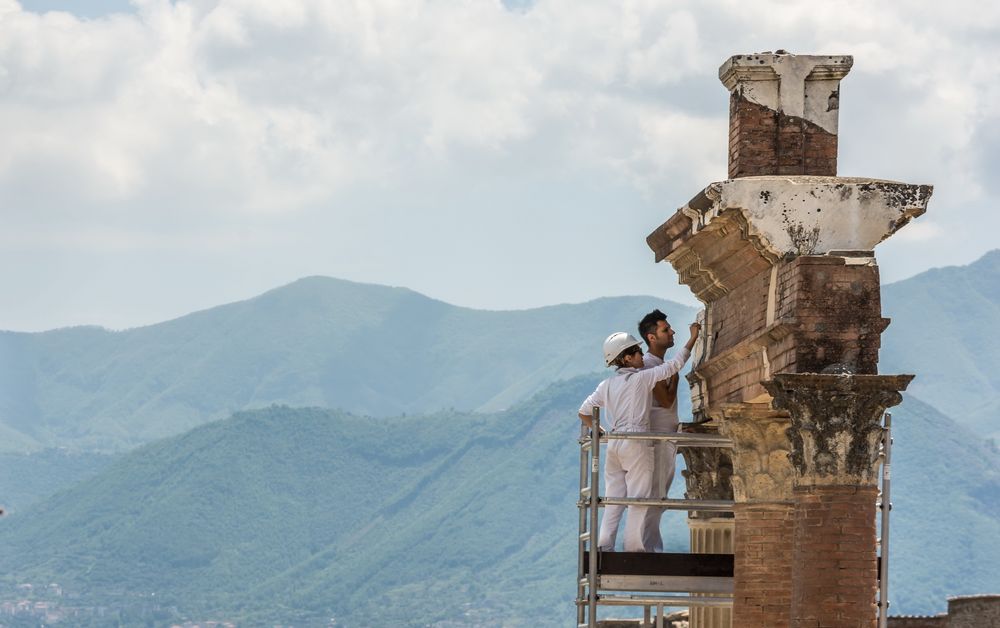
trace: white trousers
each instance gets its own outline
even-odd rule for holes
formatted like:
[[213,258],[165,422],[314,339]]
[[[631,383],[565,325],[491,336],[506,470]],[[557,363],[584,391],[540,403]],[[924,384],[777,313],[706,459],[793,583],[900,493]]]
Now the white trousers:
[[[605,489],[607,497],[667,498],[675,473],[676,444],[663,441],[635,441],[611,440],[608,446],[605,465]],[[626,520],[624,551],[654,552],[662,551],[663,545],[660,529],[660,522],[664,508],[629,506]],[[599,535],[599,548],[603,551],[614,551],[620,521],[626,510],[626,506],[613,505],[605,507]],[[655,409],[651,413],[651,430],[659,432],[677,432],[677,419]]]
[[[655,449],[650,441],[611,440],[608,444],[605,465],[605,492],[607,497],[650,498],[654,491]],[[654,544],[655,540],[647,523],[649,507],[642,506],[628,506],[624,537],[624,550],[630,552],[644,552],[655,551]],[[624,506],[606,506],[600,528],[599,548],[604,551],[613,551],[620,521],[625,510]]]
[[[675,464],[677,448],[675,443],[663,441],[658,441],[655,448],[654,459],[654,497],[667,498],[675,474]],[[651,431],[676,433],[678,425],[676,413],[653,407],[650,414]],[[649,530],[648,534],[655,549],[651,551],[662,551],[663,544],[660,532],[660,521],[665,509],[659,508],[648,508],[646,515],[645,527]]]

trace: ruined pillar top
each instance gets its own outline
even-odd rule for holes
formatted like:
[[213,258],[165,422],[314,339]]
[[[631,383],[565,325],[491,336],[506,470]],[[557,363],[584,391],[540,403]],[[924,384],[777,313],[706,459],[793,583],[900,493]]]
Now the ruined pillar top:
[[785,115],[805,119],[833,134],[837,134],[839,106],[839,83],[849,72],[853,64],[853,57],[849,55],[797,55],[779,51],[775,53],[746,54],[733,56],[720,66],[719,78],[730,92],[738,92],[743,98]]
[[845,55],[792,55],[780,50],[776,53],[764,53],[733,56],[721,66],[719,76],[730,92],[729,178],[777,174],[837,176],[837,140],[840,97],[840,82],[852,66],[853,58]]
[[902,394],[914,375],[855,375],[851,374],[779,373],[763,384],[773,397],[773,407],[789,411],[791,424],[788,434],[791,446],[790,459],[795,471],[795,487],[832,485],[849,486],[876,486],[883,411],[902,402]]

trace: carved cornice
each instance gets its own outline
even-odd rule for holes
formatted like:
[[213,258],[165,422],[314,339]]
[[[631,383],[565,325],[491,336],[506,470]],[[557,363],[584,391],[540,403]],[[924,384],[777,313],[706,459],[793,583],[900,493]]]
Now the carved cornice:
[[723,417],[720,423],[720,432],[733,440],[733,474],[732,481],[734,498],[739,503],[783,503],[792,501],[793,471],[789,458],[791,446],[787,432],[791,422],[784,413],[774,411],[764,404],[729,404],[722,407]]
[[762,270],[776,263],[779,259],[749,224],[743,212],[735,207],[710,214],[710,219],[705,220],[711,205],[694,209],[691,204],[717,203],[718,192],[713,183],[663,225],[647,237],[647,243],[654,252],[657,262],[665,259],[674,267],[682,284],[688,286],[702,302],[714,301]]
[[791,416],[790,440],[792,449],[790,458],[795,471],[795,486],[840,485],[873,486],[877,484],[877,468],[882,417],[884,410],[902,402],[902,394],[914,375],[827,375],[806,373],[802,374],[779,374],[763,384],[772,396],[774,407],[788,411]]
[[915,217],[925,213],[933,187],[865,178],[827,177],[807,175],[772,175],[739,178],[713,183],[701,191],[646,239],[658,262],[665,259],[673,265],[680,278],[704,302],[711,302],[765,267],[787,256],[818,255],[837,250],[870,250]]
[[[685,462],[685,469],[682,473],[686,483],[686,491],[685,495],[687,499],[715,500],[733,500],[732,478],[733,470],[732,457],[727,449],[715,447],[685,447],[680,450]],[[718,434],[718,426],[712,423],[700,423],[685,426],[685,432],[708,434]],[[732,513],[690,511],[689,517],[695,519],[715,519],[733,517]]]

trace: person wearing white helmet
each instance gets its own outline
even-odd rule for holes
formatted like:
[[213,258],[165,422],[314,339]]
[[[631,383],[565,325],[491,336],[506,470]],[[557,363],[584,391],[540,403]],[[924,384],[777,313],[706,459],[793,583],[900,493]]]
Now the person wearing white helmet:
[[[667,380],[680,371],[689,357],[700,330],[698,322],[690,326],[691,337],[673,358],[656,367],[644,369],[641,341],[624,332],[614,333],[604,341],[604,353],[607,366],[616,366],[616,373],[599,384],[596,389],[582,404],[579,410],[579,418],[592,429],[600,427],[593,424],[592,415],[594,407],[604,408],[610,413],[612,432],[650,432],[650,412],[652,405],[652,391],[657,382]],[[605,489],[607,497],[649,498],[654,496],[654,449],[652,441],[624,440],[610,440],[607,450],[605,465]],[[624,551],[643,552],[656,551],[658,532],[654,535],[647,522],[647,506],[628,506],[624,537]],[[601,523],[598,546],[601,551],[613,551],[620,521],[624,508],[608,506]]]

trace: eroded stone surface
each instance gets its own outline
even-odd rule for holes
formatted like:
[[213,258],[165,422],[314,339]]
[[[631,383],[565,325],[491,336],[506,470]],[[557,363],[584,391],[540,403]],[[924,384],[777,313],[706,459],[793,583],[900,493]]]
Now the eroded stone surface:
[[[843,250],[870,250],[904,226],[913,218],[924,213],[933,190],[932,186],[908,184],[878,179],[805,176],[744,177],[711,184],[646,239],[658,261],[668,259],[676,268],[690,241],[703,231],[740,233],[765,261],[796,255],[813,255]],[[703,265],[704,271],[712,273],[711,265]]]
[[849,72],[853,64],[853,57],[846,55],[797,55],[785,53],[761,53],[746,55],[736,55],[727,60],[719,69],[719,78],[730,91],[736,92],[749,101],[787,115],[805,119],[833,134],[837,134],[840,91],[839,83]]
[[763,384],[773,396],[773,406],[790,412],[791,426],[787,433],[791,444],[790,460],[795,472],[795,486],[849,485],[856,486],[876,486],[883,411],[902,402],[902,394],[914,375],[856,375],[776,374],[772,380]]
[[789,456],[791,449],[788,431],[791,423],[783,413],[773,411],[766,405],[734,404],[723,407],[723,418],[720,423],[720,432],[733,440],[733,471],[732,482],[734,499],[739,503],[783,503],[792,501],[793,471]]
[[[686,485],[685,497],[689,499],[708,500],[733,500],[732,476],[733,468],[732,456],[727,449],[715,447],[684,447],[679,450],[685,461],[685,468],[682,472]],[[685,426],[685,432],[708,434],[718,434],[718,426],[713,422]],[[731,518],[731,513],[689,511],[689,518],[700,519]]]

